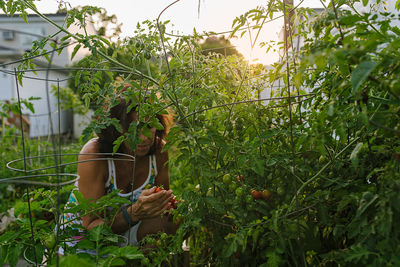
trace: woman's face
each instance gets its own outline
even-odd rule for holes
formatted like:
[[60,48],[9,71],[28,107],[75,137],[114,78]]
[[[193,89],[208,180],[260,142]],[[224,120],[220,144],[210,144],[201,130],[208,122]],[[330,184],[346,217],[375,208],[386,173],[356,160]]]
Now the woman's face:
[[[139,156],[143,156],[147,155],[147,154],[152,146],[153,146],[155,139],[156,128],[152,127],[154,128],[150,128],[151,136],[151,137],[144,136],[142,132],[139,133],[139,137],[138,142],[139,142],[136,148],[136,155]],[[133,121],[137,121],[137,113],[135,112],[133,112]]]

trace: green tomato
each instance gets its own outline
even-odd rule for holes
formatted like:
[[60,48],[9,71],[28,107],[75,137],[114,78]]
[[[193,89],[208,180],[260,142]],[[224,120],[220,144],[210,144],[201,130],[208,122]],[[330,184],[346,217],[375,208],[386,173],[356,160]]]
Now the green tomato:
[[396,96],[400,96],[400,81],[397,81],[393,83],[391,90]]
[[212,188],[209,188],[206,194],[206,196],[213,196],[214,195],[213,192],[214,192]]
[[160,236],[160,240],[166,240],[168,237],[169,236],[165,233],[162,233]]
[[134,59],[134,63],[136,66],[141,65],[141,60],[140,56],[138,56]]
[[253,203],[253,198],[250,194],[246,196],[245,200],[247,204],[249,204]]
[[230,184],[231,183],[231,179],[230,174],[225,174],[222,179],[224,180],[222,181],[226,184]]
[[244,195],[244,191],[242,187],[237,187],[239,188],[236,188],[235,192],[237,197],[240,197]]
[[144,58],[148,60],[152,59],[151,58],[151,53],[147,51],[145,51],[144,54]]
[[141,261],[142,265],[145,266],[149,266],[150,264],[150,260],[147,258],[143,258]]
[[203,120],[204,122],[206,118],[204,114],[198,114],[197,117],[198,120],[203,122]]
[[232,191],[235,191],[237,187],[237,184],[233,182],[232,181],[229,185],[229,189]]
[[182,105],[186,107],[190,105],[190,101],[191,102],[189,98],[184,98],[182,102]]
[[50,233],[44,238],[43,243],[43,245],[48,249],[52,249],[54,248],[56,244],[56,240],[55,235],[54,233]]

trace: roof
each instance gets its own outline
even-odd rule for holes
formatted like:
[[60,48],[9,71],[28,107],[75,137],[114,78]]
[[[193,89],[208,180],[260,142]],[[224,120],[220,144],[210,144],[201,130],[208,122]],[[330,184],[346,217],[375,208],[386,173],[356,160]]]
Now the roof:
[[324,8],[311,8],[318,13],[320,13],[326,9]]
[[[66,15],[66,13],[45,13],[44,16],[49,17],[65,17]],[[13,15],[15,16],[11,16],[4,14],[0,14],[0,18],[20,18],[20,13],[17,13]],[[26,16],[31,17],[39,17],[39,15],[35,14],[29,14]]]
[[[19,23],[25,23],[20,13],[18,14],[14,14],[13,16],[9,16],[5,14],[0,14],[0,20],[1,22],[10,23],[18,22]],[[53,14],[42,14],[45,16],[49,18],[54,21],[59,22],[64,21],[66,17],[66,13],[55,13]],[[27,14],[27,21],[30,22],[37,22],[42,21],[44,22],[43,18],[36,14]]]

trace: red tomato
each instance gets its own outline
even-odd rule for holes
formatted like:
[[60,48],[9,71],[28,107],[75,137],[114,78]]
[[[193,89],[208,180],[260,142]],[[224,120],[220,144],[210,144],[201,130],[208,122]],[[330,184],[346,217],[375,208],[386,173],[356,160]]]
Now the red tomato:
[[177,203],[178,203],[174,196],[171,200],[170,200],[168,209],[177,209]]
[[252,190],[251,192],[252,198],[258,200],[256,199],[260,199],[262,198],[262,194],[261,192],[256,190]]
[[162,186],[158,186],[160,187],[156,187],[154,193],[156,193],[164,190]]
[[244,176],[242,175],[238,175],[236,179],[237,179],[238,182],[244,182]]

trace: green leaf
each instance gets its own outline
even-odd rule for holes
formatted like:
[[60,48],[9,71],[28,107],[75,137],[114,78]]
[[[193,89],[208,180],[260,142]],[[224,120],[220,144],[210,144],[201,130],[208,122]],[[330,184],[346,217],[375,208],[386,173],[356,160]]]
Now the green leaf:
[[356,146],[353,150],[350,156],[350,160],[351,160],[354,167],[357,167],[358,163],[358,158],[357,156],[360,151],[361,147],[362,149],[363,143],[361,142],[356,145]]
[[89,239],[96,242],[99,242],[102,235],[102,231],[104,226],[103,225],[99,225],[93,228],[89,231]]
[[354,69],[354,70],[351,76],[351,83],[353,88],[352,93],[356,92],[356,91],[368,77],[370,73],[374,70],[377,65],[377,63],[373,61],[365,61],[361,63]]
[[344,16],[340,18],[340,21],[339,21],[341,25],[348,25],[353,26],[357,21],[361,20],[361,17],[357,15],[353,14],[352,15]]
[[152,134],[150,130],[147,126],[145,126],[140,130],[142,130],[142,134],[147,137],[150,138],[152,137]]
[[127,246],[118,249],[118,254],[115,255],[117,255],[124,258],[132,260],[136,259],[140,259],[144,258],[144,255],[139,251],[137,247]]
[[72,60],[80,48],[81,46],[81,44],[77,44],[74,48],[72,53],[71,56],[71,60]]
[[82,71],[77,71],[77,73],[75,75],[74,83],[75,87],[77,87],[79,83],[80,78],[82,73]]
[[[226,258],[231,256],[233,253],[237,251],[237,247],[236,238],[232,237],[228,239],[228,246],[224,249],[222,254],[221,256]],[[232,235],[235,236],[237,235]]]
[[118,150],[120,146],[123,142],[125,140],[125,136],[119,136],[121,137],[117,137],[119,138],[113,142],[113,152],[114,154],[117,153]]
[[66,255],[60,258],[60,266],[71,267],[77,267],[75,266],[84,267],[93,267],[97,265],[93,262],[88,261],[88,260],[78,256],[79,255]]
[[17,266],[16,265],[20,256],[22,252],[22,244],[17,243],[15,246],[9,247],[9,254],[8,252],[9,259],[9,263],[11,267]]
[[0,266],[4,265],[6,263],[8,259],[7,254],[9,246],[7,246],[1,245],[0,248]]
[[293,82],[296,88],[300,88],[300,85],[301,87],[303,76],[302,78],[302,73],[298,72],[294,75],[294,77]]
[[368,5],[369,0],[362,0],[363,5],[364,7]]
[[225,211],[224,207],[220,201],[215,198],[210,196],[211,197],[205,197],[204,200],[209,206],[216,210],[218,213],[222,214],[226,212],[226,209]]
[[28,13],[24,12],[22,13],[22,17],[25,23],[28,23],[27,18],[27,14]]
[[363,258],[364,258],[368,257],[371,253],[369,252],[367,248],[359,243],[357,243],[357,244],[351,247],[350,250],[348,250],[346,254],[345,261],[348,262],[356,263]]
[[252,170],[254,170],[258,175],[263,176],[264,174],[264,161],[262,160],[256,160],[255,163],[256,164],[252,166]]
[[363,197],[362,199],[359,207],[356,214],[355,219],[359,218],[365,211],[370,205],[378,199],[378,195],[373,195],[371,192],[367,191],[369,192],[364,192]]
[[101,267],[119,266],[125,266],[126,264],[124,260],[117,258],[114,257],[116,256],[111,256],[113,257],[108,257],[105,261],[101,262],[100,262],[98,266]]
[[19,232],[7,231],[2,235],[0,237],[0,243],[11,242],[21,234]]
[[267,254],[268,262],[266,266],[270,267],[275,266],[279,266],[280,260],[280,256],[275,252],[277,251],[267,251],[266,256]]
[[327,115],[331,117],[332,116],[334,115],[334,109],[335,111],[334,104],[335,103],[329,103],[328,107],[327,108]]
[[394,27],[391,27],[391,30],[396,34],[399,36],[400,36],[400,28],[396,26],[392,26]]
[[151,126],[155,127],[157,131],[158,130],[163,130],[164,128],[164,126],[157,120],[155,120],[152,124]]

